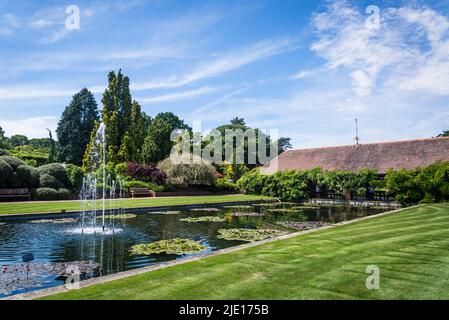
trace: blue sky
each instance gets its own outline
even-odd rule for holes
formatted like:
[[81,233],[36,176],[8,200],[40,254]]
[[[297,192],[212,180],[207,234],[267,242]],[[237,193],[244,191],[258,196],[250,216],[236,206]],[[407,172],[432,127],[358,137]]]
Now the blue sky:
[[[434,136],[449,128],[449,1],[287,1],[180,1],[163,0],[95,1],[31,1],[0,0],[0,125],[8,135],[20,133],[33,137],[47,136],[46,128],[55,129],[60,115],[75,93],[85,86],[93,91],[100,106],[108,71],[121,69],[131,80],[133,98],[140,102],[146,114],[154,115],[162,111],[172,111],[190,122],[201,121],[203,130],[207,130],[236,116],[245,118],[249,126],[267,129],[278,129],[280,135],[292,137],[294,147],[304,147],[352,144],[354,135],[354,117],[359,119],[361,143]],[[65,28],[66,6],[77,5],[81,13],[79,31]],[[374,4],[379,8],[380,28],[368,28],[366,7]]]

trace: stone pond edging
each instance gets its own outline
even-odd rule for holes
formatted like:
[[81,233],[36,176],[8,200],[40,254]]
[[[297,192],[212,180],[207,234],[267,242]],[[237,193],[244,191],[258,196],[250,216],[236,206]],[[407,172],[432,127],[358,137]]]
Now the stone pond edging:
[[[419,205],[416,206],[408,207],[356,219],[308,230],[296,232],[275,237],[255,242],[218,250],[210,253],[202,254],[192,257],[160,263],[154,265],[126,271],[86,280],[80,282],[80,289],[108,282],[146,273],[157,270],[196,261],[206,258],[242,250],[248,248],[257,246],[275,241],[292,238],[298,236],[333,228],[344,225],[356,223],[361,221],[401,212],[412,208],[419,207]],[[71,291],[63,285],[59,286],[27,293],[14,295],[0,299],[1,300],[30,300],[44,297],[60,293]]]

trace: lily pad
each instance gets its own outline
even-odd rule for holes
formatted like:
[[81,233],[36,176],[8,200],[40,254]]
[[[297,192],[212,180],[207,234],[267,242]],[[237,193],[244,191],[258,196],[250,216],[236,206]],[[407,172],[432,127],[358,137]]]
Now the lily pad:
[[294,222],[287,221],[283,222],[278,222],[278,224],[284,227],[285,227],[298,230],[306,230],[318,228],[325,226],[328,226],[329,224],[324,222],[318,221],[295,222]]
[[217,208],[193,208],[195,209],[191,209],[191,211],[198,211],[202,212],[200,211],[207,212],[217,212],[221,210]]
[[253,207],[249,205],[236,205],[234,206],[225,206],[222,208],[229,209],[250,209]]
[[47,219],[33,220],[29,222],[32,223],[52,223],[57,224],[72,223],[77,222],[77,219],[71,218],[62,218],[60,219]]
[[253,206],[264,207],[271,207],[278,206],[281,204],[277,202],[275,203],[264,203],[256,204]]
[[204,217],[190,217],[182,219],[180,219],[180,221],[191,222],[189,223],[204,222],[223,222],[226,220],[224,219],[219,217],[213,216],[206,216]]
[[230,215],[238,217],[245,216],[254,217],[258,217],[265,216],[265,214],[264,213],[254,212],[234,212],[230,214]]
[[158,214],[173,215],[179,214],[182,212],[180,211],[153,211],[150,213],[154,214]]
[[[106,215],[105,218],[106,219],[123,220],[136,218],[138,216],[135,214],[119,214],[115,215]],[[98,219],[102,218],[102,216],[97,216],[97,220]]]
[[302,206],[298,206],[291,208],[295,210],[308,209],[320,209],[320,207],[318,206],[309,206],[306,205]]
[[174,254],[178,255],[187,254],[198,253],[208,248],[200,244],[199,242],[188,239],[173,238],[175,239],[162,240],[147,244],[141,244],[132,246],[130,252],[134,255],[144,255],[159,254],[163,253],[168,254]]
[[221,229],[217,231],[219,232],[218,238],[229,240],[237,240],[242,241],[253,242],[265,239],[270,238],[284,234],[284,232],[280,230],[272,229]]
[[302,211],[297,209],[291,208],[277,208],[275,209],[269,209],[268,212],[271,213],[285,213],[283,214],[292,213],[297,213]]

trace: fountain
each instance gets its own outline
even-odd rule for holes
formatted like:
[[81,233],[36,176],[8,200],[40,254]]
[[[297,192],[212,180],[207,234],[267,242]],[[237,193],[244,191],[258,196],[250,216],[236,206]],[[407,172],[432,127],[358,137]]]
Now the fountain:
[[[93,149],[90,155],[92,166],[91,172],[84,178],[80,194],[81,206],[81,227],[69,230],[69,233],[76,234],[99,234],[108,235],[123,231],[123,228],[116,228],[116,220],[113,216],[117,213],[122,214],[124,209],[120,208],[116,209],[117,200],[122,200],[124,196],[123,189],[123,183],[118,176],[115,181],[110,175],[106,175],[106,163],[107,158],[106,151],[105,124],[101,123],[95,137]],[[106,224],[106,206],[108,195],[109,188],[109,225]],[[101,218],[101,226],[96,222]],[[101,188],[99,193],[98,186],[101,182]],[[97,208],[98,204],[101,204],[101,208]],[[97,215],[101,211],[101,216]],[[118,199],[116,196],[118,190]],[[122,220],[122,225],[125,223]]]

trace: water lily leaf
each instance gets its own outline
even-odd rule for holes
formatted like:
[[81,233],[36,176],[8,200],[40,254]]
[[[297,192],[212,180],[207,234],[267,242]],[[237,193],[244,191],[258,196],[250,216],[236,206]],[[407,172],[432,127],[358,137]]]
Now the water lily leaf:
[[286,233],[282,231],[274,229],[221,229],[217,231],[219,232],[218,238],[229,240],[238,240],[242,241],[253,242],[273,237]]
[[198,253],[207,249],[207,247],[198,242],[189,239],[185,239],[175,238],[176,239],[162,240],[147,244],[143,244],[135,245],[131,247],[130,252],[133,255],[144,255],[159,254],[163,253],[168,254],[175,254],[179,255],[186,254]]
[[214,216],[207,216],[203,217],[190,217],[182,219],[180,219],[180,221],[191,222],[191,223],[202,222],[223,222],[226,220],[222,218]]

